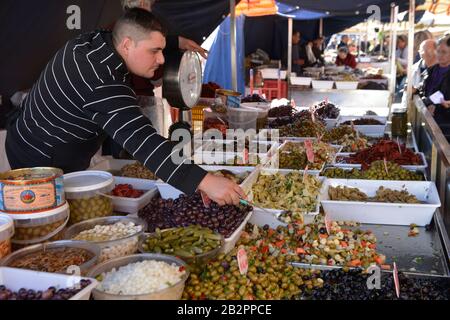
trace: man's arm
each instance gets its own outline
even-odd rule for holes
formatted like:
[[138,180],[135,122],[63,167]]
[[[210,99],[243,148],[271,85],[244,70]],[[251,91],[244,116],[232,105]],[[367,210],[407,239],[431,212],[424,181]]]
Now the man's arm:
[[123,84],[115,83],[109,85],[105,84],[96,88],[90,98],[83,107],[84,110],[91,120],[95,121],[102,129],[134,157],[161,179],[187,194],[193,194],[208,172],[195,165],[189,164],[187,159],[174,164],[171,157],[181,150],[174,150],[174,144],[158,134],[149,121],[141,112],[140,108],[137,104],[136,97],[132,89]]

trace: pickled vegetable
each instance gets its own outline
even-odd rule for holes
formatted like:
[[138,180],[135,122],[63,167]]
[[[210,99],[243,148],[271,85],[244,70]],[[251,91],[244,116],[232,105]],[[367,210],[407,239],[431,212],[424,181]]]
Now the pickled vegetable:
[[170,254],[186,258],[190,258],[210,252],[220,247],[223,237],[219,234],[214,233],[212,230],[198,226],[191,226],[172,229],[160,232],[158,228],[158,230],[147,238],[144,242],[142,246],[146,252]]

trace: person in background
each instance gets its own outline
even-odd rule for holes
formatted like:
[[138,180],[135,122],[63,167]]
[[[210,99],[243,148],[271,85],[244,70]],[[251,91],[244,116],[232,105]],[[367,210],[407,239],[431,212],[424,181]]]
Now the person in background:
[[312,50],[316,60],[318,64],[324,65],[325,63],[323,55],[323,44],[324,40],[323,37],[316,38],[313,42]]
[[[425,78],[422,93],[422,99],[424,103],[434,115],[436,121],[440,126],[445,136],[450,136],[450,128],[448,127],[450,124],[450,37],[448,36],[440,39],[437,45],[437,64],[428,69],[428,76]],[[444,97],[441,103],[434,104],[429,97],[434,94],[439,91],[440,91]]]
[[292,72],[299,74],[302,72],[302,66],[303,68],[306,64],[306,60],[307,60],[305,56],[306,54],[304,48],[302,48],[301,41],[301,35],[300,31],[294,31],[292,37]]
[[400,63],[403,68],[406,69],[408,64],[408,43],[407,36],[403,35],[399,35],[397,39],[397,46],[396,57],[397,59]]
[[343,47],[348,47],[348,45],[350,40],[348,35],[343,35],[341,38],[341,40],[339,44],[338,45],[338,49],[342,48]]
[[313,51],[313,41],[308,41],[305,47],[305,51],[307,59],[306,66],[312,66],[316,65],[317,61]]
[[[376,56],[381,55],[386,56],[386,58],[389,54],[389,37],[384,37],[383,42],[383,48],[381,48],[381,44],[380,43],[375,46],[375,47],[371,52],[371,54]],[[381,54],[380,52],[381,49]]]
[[335,62],[337,66],[347,66],[353,69],[355,69],[357,65],[356,59],[355,56],[350,53],[347,47],[341,47],[338,51],[338,55]]
[[414,36],[414,47],[413,51],[415,55],[413,63],[417,63],[418,61],[422,59],[419,51],[421,46],[426,40],[433,39],[433,35],[428,30],[424,30],[422,31],[416,32]]
[[[436,55],[437,46],[436,41],[430,39],[422,42],[419,48],[419,53],[421,58],[412,68],[413,72],[412,77],[412,84],[413,94],[415,94],[420,90],[423,85],[424,80],[427,75],[428,69],[434,66],[437,62],[437,53]],[[405,87],[403,93],[402,100],[402,104],[407,107],[407,92]]]

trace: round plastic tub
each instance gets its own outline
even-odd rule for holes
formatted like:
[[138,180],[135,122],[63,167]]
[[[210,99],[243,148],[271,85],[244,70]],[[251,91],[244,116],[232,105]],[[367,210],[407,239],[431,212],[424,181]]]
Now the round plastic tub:
[[242,130],[254,129],[256,133],[257,121],[259,110],[255,109],[233,108],[227,108],[227,112],[230,129],[244,129]]
[[103,217],[112,215],[113,209],[112,199],[106,195],[114,189],[114,180],[112,174],[102,171],[83,171],[81,172],[76,172],[64,175],[64,186],[67,200],[69,204],[71,213],[69,223],[72,224],[99,217]]
[[40,167],[38,168],[32,168],[13,170],[5,172],[0,174],[0,210],[6,213],[19,214],[27,214],[54,209],[66,203],[65,199],[63,181],[62,177],[63,173],[62,169]]
[[[48,253],[51,252],[62,252],[60,259],[60,270],[54,272],[54,273],[71,274],[80,274],[84,276],[97,262],[100,254],[100,247],[95,244],[82,241],[57,241],[52,243],[32,245],[20,250],[16,251],[2,260],[0,264],[2,266],[17,268],[17,267],[38,271],[48,272],[48,265],[43,266],[42,264],[36,265],[23,265],[27,259],[35,255]],[[64,251],[69,249],[78,249],[82,252],[86,251],[89,253],[88,258],[83,263],[79,264],[66,258],[64,262]],[[50,261],[44,257],[45,261]]]
[[40,243],[49,240],[63,230],[67,224],[69,219],[69,206],[67,203],[60,207],[46,212],[26,215],[23,214],[17,215],[10,214],[9,216],[14,219],[15,231],[14,237],[12,239],[12,243],[20,245],[28,245]]
[[0,259],[4,258],[5,257],[11,253],[11,240],[10,240],[14,233],[14,224],[12,218],[11,218],[5,214],[0,214]]
[[69,240],[73,239],[83,231],[90,230],[97,226],[113,225],[119,222],[126,224],[130,222],[137,226],[141,226],[141,230],[131,235],[114,240],[104,241],[88,241],[97,245],[101,248],[99,263],[109,260],[133,254],[138,251],[139,239],[146,229],[148,225],[143,220],[133,217],[111,216],[109,217],[97,218],[78,223],[68,228],[64,234],[64,239]]
[[258,113],[256,127],[258,131],[263,129],[266,127],[268,120],[268,115],[270,107],[270,103],[242,103],[241,106],[244,109],[252,110],[256,110]]
[[169,287],[162,290],[146,294],[136,295],[119,295],[107,293],[96,288],[92,293],[95,300],[180,300],[184,289],[185,283],[189,276],[189,272],[186,263],[176,257],[159,254],[139,254],[119,258],[105,262],[95,267],[89,272],[88,276],[96,279],[101,282],[102,274],[112,271],[114,269],[118,270],[120,268],[130,264],[148,260],[152,260],[165,262],[169,264],[175,264],[185,269],[186,271],[180,281]]

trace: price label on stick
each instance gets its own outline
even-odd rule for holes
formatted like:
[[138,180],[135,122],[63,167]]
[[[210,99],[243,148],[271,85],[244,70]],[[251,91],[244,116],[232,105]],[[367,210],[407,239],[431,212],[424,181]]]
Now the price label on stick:
[[240,273],[243,275],[247,274],[248,268],[248,259],[247,254],[244,248],[242,247],[238,249],[237,255],[237,259]]
[[331,235],[331,227],[332,223],[327,214],[326,213],[324,219],[326,230],[328,235]]
[[394,261],[393,266],[393,275],[395,287],[395,290],[397,298],[401,297],[400,296],[400,287],[398,275],[398,271],[396,263]]
[[306,165],[305,169],[304,167],[303,181],[304,182],[307,175],[308,169],[308,165]]
[[384,166],[386,173],[387,175],[388,173],[387,161],[385,157],[384,159]]
[[312,141],[308,139],[304,141],[304,145],[306,150],[306,153],[308,162],[313,163],[314,163],[315,157],[313,149]]
[[311,106],[309,109],[309,111],[311,115],[312,122],[315,123],[316,121],[315,117],[314,110]]
[[352,131],[357,131],[355,129],[353,120],[351,120],[351,127]]
[[291,105],[294,109],[296,106],[296,104],[294,99],[291,99]]
[[399,149],[399,153],[402,154],[401,146],[400,145],[399,139],[397,136],[396,141],[397,139],[397,144]]

